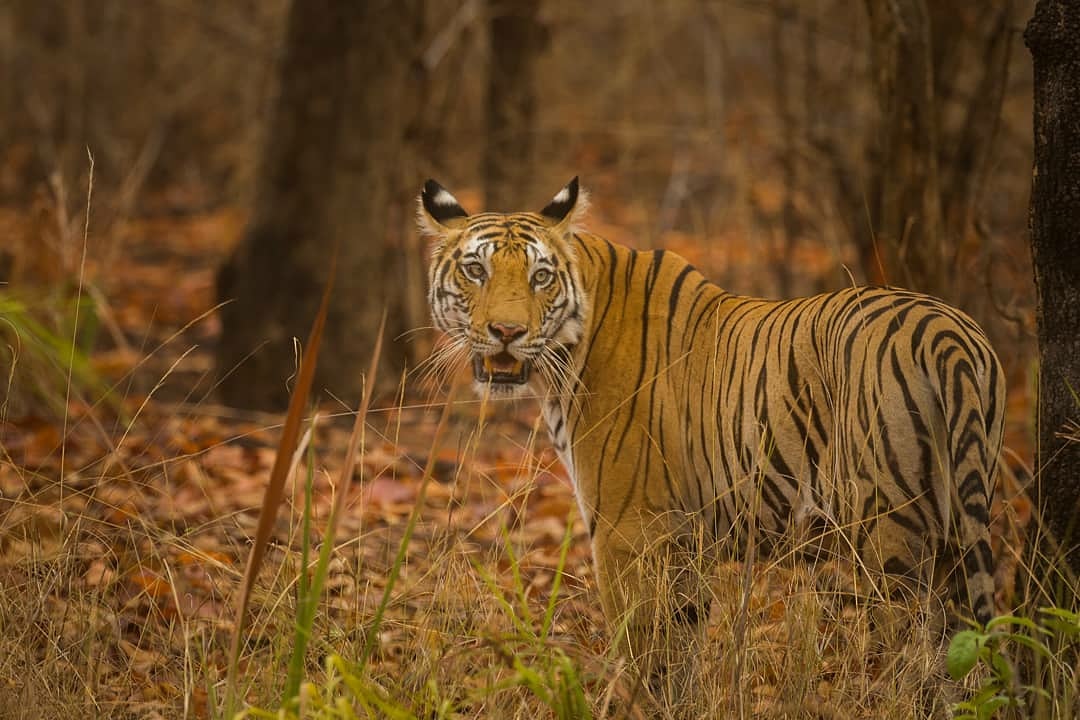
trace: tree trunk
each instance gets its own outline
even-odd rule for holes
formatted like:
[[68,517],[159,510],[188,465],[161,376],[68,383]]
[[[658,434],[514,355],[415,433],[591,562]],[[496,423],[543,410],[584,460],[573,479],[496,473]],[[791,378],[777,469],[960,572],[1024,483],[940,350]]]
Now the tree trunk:
[[871,198],[872,217],[877,246],[860,248],[865,267],[877,271],[872,279],[939,294],[944,290],[945,251],[941,230],[941,212],[938,167],[938,130],[935,98],[930,19],[925,0],[866,0],[870,22],[876,91],[882,116],[877,143],[880,171]]
[[360,369],[367,365],[382,314],[387,313],[386,342],[379,375],[385,380],[396,381],[404,364],[404,345],[394,341],[406,328],[402,310],[405,281],[402,249],[393,245],[395,206],[404,190],[401,167],[408,167],[405,139],[415,121],[420,99],[418,47],[423,21],[423,0],[373,0],[365,3],[336,0],[295,0],[290,11],[280,68],[280,90],[269,121],[253,214],[246,236],[217,278],[223,328],[217,358],[221,397],[229,405],[259,409],[283,409],[287,402],[287,383],[295,368],[294,339],[305,336],[315,313],[335,245],[339,246],[338,271],[315,385],[350,403],[358,400],[361,384]]
[[491,4],[489,24],[491,55],[488,71],[487,117],[488,139],[485,156],[486,209],[498,211],[519,211],[532,205],[530,178],[534,174],[533,153],[535,134],[535,84],[533,75],[536,61],[547,44],[547,30],[538,20],[539,0],[505,0]]
[[1080,439],[1075,426],[1080,416],[1080,193],[1080,4],[1072,0],[1040,0],[1023,36],[1034,61],[1034,166],[1030,214],[1031,241],[1038,305],[1037,316],[1040,359],[1036,502],[1047,530],[1060,545],[1071,569],[1080,574]]

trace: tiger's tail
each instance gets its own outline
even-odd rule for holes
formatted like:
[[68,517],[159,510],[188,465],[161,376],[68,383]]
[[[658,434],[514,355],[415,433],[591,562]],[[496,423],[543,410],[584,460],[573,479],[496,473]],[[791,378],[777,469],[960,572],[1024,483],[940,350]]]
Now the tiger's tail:
[[984,625],[994,616],[994,564],[990,541],[990,512],[1002,438],[1003,382],[1000,368],[992,354],[982,366],[987,377],[979,381],[979,363],[966,351],[941,360],[938,370],[944,392],[942,396],[950,441],[949,450],[953,475],[951,487],[953,517],[956,521],[955,531],[962,563],[954,572],[962,572],[968,603],[976,621]]

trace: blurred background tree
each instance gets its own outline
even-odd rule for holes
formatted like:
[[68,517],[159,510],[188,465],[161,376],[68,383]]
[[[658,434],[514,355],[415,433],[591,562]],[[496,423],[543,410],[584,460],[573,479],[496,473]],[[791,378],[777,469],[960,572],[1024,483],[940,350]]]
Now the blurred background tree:
[[488,89],[486,102],[488,135],[484,150],[485,209],[506,212],[529,208],[536,200],[532,193],[538,189],[542,198],[544,189],[532,188],[530,180],[535,162],[534,152],[538,98],[534,74],[537,63],[548,42],[547,29],[540,21],[540,0],[493,0],[489,5],[488,32],[491,56],[487,72]]
[[413,179],[405,151],[418,123],[424,79],[418,51],[423,34],[423,3],[392,0],[359,3],[336,0],[293,2],[288,20],[280,66],[279,87],[263,149],[253,212],[246,235],[219,272],[217,287],[223,329],[217,354],[221,398],[236,407],[279,410],[287,405],[289,389],[285,383],[296,367],[294,339],[306,336],[337,249],[337,275],[315,384],[349,403],[358,402],[362,386],[361,368],[366,367],[383,312],[387,314],[388,351],[383,354],[381,376],[395,379],[404,367],[404,352],[395,340],[408,328],[401,288],[406,287],[405,256],[389,240],[388,227],[400,213],[399,198]]

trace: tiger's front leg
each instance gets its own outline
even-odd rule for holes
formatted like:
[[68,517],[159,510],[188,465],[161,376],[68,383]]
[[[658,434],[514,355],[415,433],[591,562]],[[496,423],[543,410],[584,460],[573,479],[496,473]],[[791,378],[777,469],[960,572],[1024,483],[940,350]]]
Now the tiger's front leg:
[[657,532],[667,524],[655,519],[636,517],[605,529],[600,522],[592,543],[602,604],[617,653],[628,659],[664,707],[688,710],[695,704],[693,675],[703,643],[709,610],[708,594],[698,553],[686,542],[669,532]]

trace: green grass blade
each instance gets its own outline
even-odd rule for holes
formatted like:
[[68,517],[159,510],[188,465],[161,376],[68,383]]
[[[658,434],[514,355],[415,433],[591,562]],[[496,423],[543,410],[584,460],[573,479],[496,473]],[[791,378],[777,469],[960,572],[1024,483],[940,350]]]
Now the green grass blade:
[[561,588],[563,575],[572,539],[572,516],[568,516],[563,539],[560,548],[560,554],[555,573],[552,588],[544,614],[540,636],[543,639],[548,639],[553,621],[554,614]]
[[530,626],[517,612],[514,606],[506,597],[499,586],[493,574],[486,568],[481,565],[478,559],[470,559],[474,569],[492,594],[497,604],[504,610],[521,637],[526,638],[535,638],[535,634]]
[[[309,581],[308,573],[310,552],[310,534],[313,509],[312,504],[314,468],[313,446],[309,442],[302,525],[301,558],[297,604],[297,617],[295,625],[293,650],[290,659],[285,687],[281,703],[287,707],[299,694],[303,678],[307,646],[311,638],[315,612],[322,583]],[[324,542],[320,554],[320,563],[328,548],[331,543]]]

